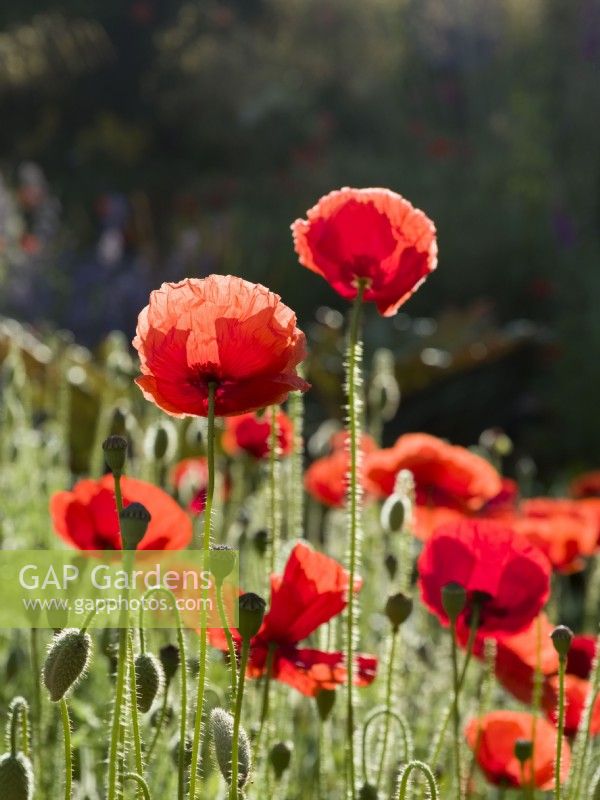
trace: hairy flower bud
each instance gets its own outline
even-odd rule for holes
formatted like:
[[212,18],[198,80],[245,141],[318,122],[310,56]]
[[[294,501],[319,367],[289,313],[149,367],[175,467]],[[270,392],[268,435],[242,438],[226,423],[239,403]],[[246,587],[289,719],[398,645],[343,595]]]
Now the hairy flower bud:
[[128,444],[124,437],[116,435],[112,435],[105,440],[102,445],[105,461],[109,468],[116,477],[120,477],[123,473],[125,464]]
[[91,638],[88,634],[77,629],[66,629],[55,635],[49,647],[43,669],[43,679],[50,696],[52,702],[59,702],[82,676],[87,668],[91,651]]
[[359,791],[359,800],[378,800],[379,795],[378,794],[377,787],[369,783],[364,783],[361,787]]
[[413,605],[413,599],[400,592],[389,596],[385,608],[385,613],[395,631],[407,620],[412,611]]
[[[212,711],[210,718],[215,754],[221,772],[228,785],[231,780],[231,763],[234,722],[233,715],[221,708],[217,708]],[[251,762],[251,748],[249,739],[244,729],[240,727],[238,743],[238,785],[241,789],[246,783],[250,774]]]
[[455,622],[458,617],[465,607],[467,598],[466,590],[458,583],[452,582],[445,585],[442,589],[442,604],[444,610],[451,622]]
[[382,528],[389,533],[396,533],[402,530],[406,516],[406,508],[404,498],[399,495],[394,493],[386,499],[381,509],[380,517]]
[[159,653],[159,659],[161,663],[167,687],[174,677],[180,665],[180,655],[179,648],[172,644],[168,644],[160,648]]
[[550,635],[555,649],[561,659],[566,657],[570,649],[573,637],[573,633],[567,626],[559,625],[554,629]]
[[269,761],[274,771],[276,780],[280,780],[284,773],[288,768],[290,763],[293,750],[293,743],[289,742],[277,742],[271,749],[269,753]]
[[316,696],[317,709],[321,720],[324,721],[328,719],[335,704],[336,698],[336,691],[331,689],[321,689]]
[[151,708],[164,683],[164,677],[162,667],[158,659],[151,654],[143,653],[137,656],[135,660],[136,689],[138,710],[142,713],[147,713]]
[[243,639],[251,640],[257,634],[260,628],[264,617],[266,606],[264,599],[253,593],[247,593],[240,596],[239,601],[239,613],[238,630]]
[[148,510],[141,503],[135,502],[127,506],[119,515],[123,550],[136,550],[146,533],[149,524],[151,520],[151,516]]
[[20,753],[15,755],[7,754],[0,757],[0,797],[4,800],[32,800],[34,791],[34,777],[30,761],[24,754]]

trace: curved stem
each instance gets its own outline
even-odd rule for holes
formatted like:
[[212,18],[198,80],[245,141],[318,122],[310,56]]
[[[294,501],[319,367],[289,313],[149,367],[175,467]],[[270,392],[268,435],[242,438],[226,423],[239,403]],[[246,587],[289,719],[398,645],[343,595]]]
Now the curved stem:
[[365,286],[365,282],[361,279],[358,283],[357,295],[354,301],[351,314],[348,345],[346,390],[348,401],[348,440],[350,459],[348,502],[349,550],[349,585],[346,624],[347,716],[346,727],[347,761],[347,796],[353,800],[356,796],[356,782],[354,757],[354,653],[355,607],[354,588],[359,559],[360,507],[361,491],[360,474],[360,450],[359,446],[360,426],[360,400],[359,396],[360,368],[360,319]]
[[245,682],[245,676],[250,649],[250,641],[244,638],[242,645],[239,676],[235,707],[231,757],[231,779],[229,795],[230,800],[238,800],[239,794],[238,780],[239,766],[238,754],[239,746],[239,734],[241,719],[241,714]]
[[[133,630],[128,630],[128,654],[129,676],[131,716],[136,772],[139,776],[143,778],[143,760],[137,701],[137,684],[133,646]],[[142,794],[140,789],[137,796]]]
[[124,780],[135,781],[139,788],[142,797],[146,800],[151,800],[151,797],[148,785],[142,776],[136,773],[128,773],[124,775]]
[[62,719],[64,742],[65,774],[65,800],[71,800],[72,788],[72,757],[71,734],[70,720],[67,703],[63,696],[60,702],[61,715]]
[[225,606],[223,600],[223,581],[217,581],[216,586],[216,596],[219,618],[224,631],[227,642],[228,648],[230,667],[231,693],[231,708],[235,708],[235,699],[237,688],[237,659],[235,646],[227,618]]
[[421,771],[425,777],[429,788],[430,796],[430,800],[439,800],[439,795],[437,785],[432,770],[426,763],[415,760],[406,765],[400,776],[397,796],[398,800],[406,800],[408,782],[411,774],[415,769]]
[[378,790],[381,783],[384,770],[389,735],[390,717],[389,711],[391,710],[395,654],[399,628],[395,627],[392,630],[392,634],[387,672],[385,707],[388,712],[385,716],[383,736],[381,748],[380,759],[376,783]]
[[554,796],[556,800],[560,800],[561,796],[561,771],[562,749],[565,715],[565,700],[564,683],[566,667],[566,656],[559,656],[559,687],[558,710],[557,738],[556,749],[555,778]]
[[413,750],[412,741],[408,724],[403,716],[398,712],[393,711],[391,708],[385,706],[374,709],[367,717],[363,726],[361,759],[362,767],[362,774],[364,783],[369,783],[367,756],[368,734],[370,726],[380,717],[385,716],[387,720],[394,720],[398,725],[401,731],[404,753],[404,761],[408,763],[412,760]]
[[[203,715],[206,677],[207,627],[203,610],[199,634],[199,667],[196,698],[196,706],[190,770],[189,799],[195,800]],[[208,475],[206,502],[204,514],[203,540],[202,545],[204,564],[208,564],[210,546],[212,515],[212,509],[214,497],[215,476],[215,385],[212,381],[208,387],[208,408],[207,453]]]

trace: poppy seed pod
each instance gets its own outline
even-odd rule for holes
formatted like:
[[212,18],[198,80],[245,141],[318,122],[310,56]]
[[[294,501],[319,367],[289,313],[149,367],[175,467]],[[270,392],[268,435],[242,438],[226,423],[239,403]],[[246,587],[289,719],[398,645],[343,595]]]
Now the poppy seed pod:
[[463,586],[455,582],[451,582],[442,587],[441,596],[442,594],[442,605],[444,610],[451,622],[455,622],[458,617],[464,609],[466,605],[467,597],[466,591]]
[[530,759],[533,753],[533,742],[529,739],[521,739],[523,738],[515,740],[514,750],[515,756],[520,763],[523,763],[529,759]]
[[21,753],[15,755],[7,754],[0,757],[0,797],[4,800],[32,800],[34,791],[34,778],[30,760]]
[[571,643],[573,638],[573,633],[567,626],[559,625],[554,629],[550,635],[556,651],[561,659],[565,659],[571,647]]
[[102,445],[105,461],[110,470],[116,477],[120,477],[123,473],[126,458],[128,443],[124,437],[117,435],[113,435],[104,440]]
[[43,668],[43,676],[44,684],[48,691],[52,702],[57,702],[61,700],[70,688],[74,686],[84,673],[88,665],[91,651],[91,638],[88,634],[77,629],[64,629],[63,631],[55,635],[50,645]]
[[226,545],[215,545],[210,549],[208,567],[213,575],[217,584],[222,584],[225,579],[230,575],[235,566],[236,560],[236,553],[232,548]]
[[288,768],[290,763],[293,749],[293,744],[290,742],[277,742],[271,749],[269,753],[269,761],[274,771],[276,780],[280,780],[284,773]]
[[266,608],[266,604],[263,598],[253,593],[247,593],[240,596],[239,601],[239,613],[238,630],[243,639],[248,640],[252,639],[258,632],[262,624]]
[[142,653],[137,656],[135,660],[136,689],[138,710],[142,713],[147,713],[151,708],[164,683],[164,677],[162,667],[160,663],[156,657],[150,654]]
[[400,592],[396,594],[389,596],[385,608],[385,613],[395,631],[402,625],[411,614],[413,606],[413,599]]
[[359,800],[378,800],[378,792],[377,787],[369,783],[364,783],[361,787],[359,791]]
[[176,673],[180,665],[180,653],[178,647],[172,644],[168,644],[160,648],[159,653],[159,658],[162,666],[163,672],[167,686],[169,685]]
[[151,519],[151,516],[147,509],[141,503],[135,502],[129,505],[119,514],[123,550],[136,550],[143,539]]
[[[216,708],[211,713],[210,719],[215,753],[220,770],[226,782],[230,785],[231,777],[231,763],[234,722],[233,715],[221,708]],[[240,727],[238,743],[238,785],[241,789],[248,780],[251,766],[251,748],[249,739],[244,729]]]
[[331,713],[335,704],[336,698],[336,691],[331,689],[321,689],[317,694],[315,699],[316,699],[317,708],[321,721],[327,720]]

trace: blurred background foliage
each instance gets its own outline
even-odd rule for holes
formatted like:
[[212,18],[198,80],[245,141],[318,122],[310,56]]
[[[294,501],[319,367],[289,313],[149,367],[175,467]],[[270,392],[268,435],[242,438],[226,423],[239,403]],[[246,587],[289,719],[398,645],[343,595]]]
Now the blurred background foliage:
[[342,185],[383,185],[403,193],[437,222],[440,248],[439,270],[393,322],[369,313],[367,364],[381,346],[392,350],[403,395],[401,410],[385,431],[388,440],[404,430],[422,429],[471,444],[485,427],[502,426],[515,441],[515,459],[532,458],[542,482],[598,463],[600,432],[596,394],[600,340],[599,290],[600,166],[600,0],[205,0],[195,3],[178,0],[25,0],[0,7],[0,312],[30,327],[5,322],[0,330],[0,357],[16,349],[25,351],[30,381],[73,380],[85,439],[114,375],[106,363],[106,334],[115,328],[130,336],[149,291],[162,281],[229,271],[266,284],[295,308],[312,341],[311,377],[315,388],[307,418],[313,426],[339,400],[342,304],[322,280],[297,266],[288,226],[324,193]]

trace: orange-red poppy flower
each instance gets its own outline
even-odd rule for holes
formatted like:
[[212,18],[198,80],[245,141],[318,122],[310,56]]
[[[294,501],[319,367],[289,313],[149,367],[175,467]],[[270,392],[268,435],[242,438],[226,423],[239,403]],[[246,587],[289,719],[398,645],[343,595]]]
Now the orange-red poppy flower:
[[[575,675],[565,674],[565,719],[564,728],[566,736],[574,736],[577,732],[585,707],[587,699],[592,689],[590,682]],[[558,675],[545,678],[542,696],[542,705],[549,720],[556,724],[559,692],[559,680]],[[590,732],[593,736],[600,734],[600,697],[598,697],[593,708],[590,720]]]
[[[350,458],[346,445],[346,437],[337,435],[332,441],[333,449],[332,453],[316,460],[309,466],[305,473],[304,480],[306,491],[319,502],[330,507],[341,508],[345,505],[348,489]],[[362,435],[361,440],[361,448],[363,455],[375,451],[377,446],[374,440],[369,435]]]
[[[518,739],[532,739],[533,719],[530,714],[512,711],[493,711],[481,717],[470,720],[465,731],[466,740],[474,754],[478,765],[490,783],[497,786],[522,787],[521,765],[515,755],[515,744]],[[554,785],[554,768],[557,734],[553,726],[541,717],[535,721],[535,743],[533,765],[530,759],[525,763],[524,774],[526,785],[534,784],[538,788],[544,790],[552,789]],[[563,752],[561,764],[561,784],[567,779],[571,760],[570,748],[566,739],[563,743]]]
[[[347,675],[343,652],[327,652],[298,646],[320,626],[342,612],[346,605],[349,588],[349,573],[333,559],[316,551],[306,543],[300,542],[293,548],[282,575],[271,576],[271,604],[258,633],[252,640],[247,674],[251,677],[259,677],[265,673],[269,649],[274,648],[272,674],[274,678],[291,686],[306,695],[313,696],[323,689],[331,689],[345,682]],[[354,677],[357,685],[364,686],[372,682],[376,674],[377,657],[357,653]],[[209,634],[212,645],[226,652],[227,644],[223,629],[210,629]],[[234,629],[232,635],[238,648],[240,644],[239,632]],[[358,581],[353,590],[358,591],[361,585]]]
[[570,485],[570,492],[571,496],[577,499],[590,498],[600,498],[600,470],[584,473],[573,480]]
[[296,368],[305,356],[305,336],[296,326],[296,316],[276,295],[263,286],[230,276],[212,275],[205,279],[187,279],[177,283],[165,283],[150,295],[150,303],[140,312],[134,344],[140,357],[142,375],[136,379],[145,397],[170,414],[177,416],[195,415],[207,417],[209,385],[215,385],[215,412],[219,417],[240,414],[284,401],[292,390],[307,390],[308,384],[297,375]]
[[457,631],[461,639],[470,624],[475,604],[479,605],[479,620],[478,629],[482,635],[496,637],[523,631],[540,612],[549,597],[551,567],[543,553],[509,527],[494,521],[466,519],[439,527],[425,544],[418,562],[419,584],[423,603],[447,626],[449,621],[442,602],[442,590],[448,583],[457,583],[467,591],[467,606],[457,619]]
[[497,496],[503,489],[502,479],[492,465],[483,458],[462,447],[449,444],[434,436],[422,433],[414,433],[401,436],[391,448],[377,450],[365,459],[364,470],[365,484],[369,490],[379,497],[389,496],[393,491],[398,472],[403,469],[410,470],[414,476],[417,504],[424,506],[444,506],[461,511],[476,511]]
[[[271,428],[271,420],[270,415],[259,417],[255,412],[226,418],[222,442],[223,449],[230,455],[234,456],[244,452],[257,459],[265,458],[270,452]],[[293,452],[293,424],[290,418],[282,411],[278,411],[277,416],[278,438],[278,447],[280,455],[287,456]]]
[[[70,545],[82,550],[106,550],[121,549],[121,543],[112,475],[107,475],[98,480],[84,479],[75,484],[71,491],[61,491],[54,494],[50,502],[50,511],[55,532]],[[188,515],[166,492],[149,483],[129,477],[122,477],[121,484],[124,507],[135,502],[142,503],[151,514],[151,520],[146,533],[138,548],[144,550],[176,550],[186,547],[192,539],[192,526]]]
[[322,197],[316,205],[307,212],[307,219],[297,219],[292,226],[295,250],[302,265],[324,277],[343,298],[352,299],[356,297],[358,281],[364,280],[366,284],[364,300],[374,302],[382,316],[391,316],[416,290],[437,265],[437,248],[435,227],[430,219],[401,196],[389,190],[379,188],[359,189],[343,188]]
[[540,497],[523,501],[520,506],[519,513],[507,521],[530,541],[544,552],[556,569],[567,573],[581,570],[584,566],[583,559],[593,554],[597,546],[598,533],[596,516],[580,502],[565,499],[545,498]]

